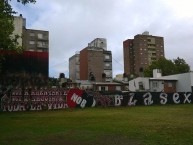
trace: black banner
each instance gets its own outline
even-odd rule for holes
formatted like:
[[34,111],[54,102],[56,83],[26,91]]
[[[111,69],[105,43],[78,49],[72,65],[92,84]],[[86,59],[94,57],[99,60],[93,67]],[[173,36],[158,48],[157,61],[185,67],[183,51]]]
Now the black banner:
[[95,107],[99,106],[106,107],[115,106],[113,107],[122,106],[136,106],[143,105],[147,106],[154,105],[179,104],[189,104],[193,102],[193,93],[189,92],[168,93],[160,92],[97,92],[86,90],[75,89],[67,90],[59,89],[55,90],[53,89],[48,90],[34,90],[30,91],[13,90],[12,92],[6,93],[1,97],[1,111],[8,112],[17,111],[22,111],[45,110],[51,110],[69,108],[76,108]]

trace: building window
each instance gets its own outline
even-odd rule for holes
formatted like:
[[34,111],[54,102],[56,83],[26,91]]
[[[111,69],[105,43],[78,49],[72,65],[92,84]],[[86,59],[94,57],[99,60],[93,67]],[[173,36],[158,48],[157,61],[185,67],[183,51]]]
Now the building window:
[[152,86],[153,84],[153,88],[157,88],[158,87],[158,83],[157,82],[153,82]]
[[28,35],[32,36],[35,36],[35,33],[31,33]]
[[110,56],[109,55],[105,55],[105,59],[110,59]]
[[39,39],[43,39],[43,34],[40,34],[39,32],[38,37]]
[[31,45],[34,45],[35,43],[35,41],[29,41],[30,46]]
[[99,91],[106,91],[106,87],[104,86],[100,86],[99,89]]
[[105,63],[105,67],[108,67],[109,69],[110,65],[109,63]]
[[38,41],[38,47],[45,47],[46,46],[46,42]]
[[111,73],[113,72],[105,70],[104,72],[106,75],[106,77],[111,77]]

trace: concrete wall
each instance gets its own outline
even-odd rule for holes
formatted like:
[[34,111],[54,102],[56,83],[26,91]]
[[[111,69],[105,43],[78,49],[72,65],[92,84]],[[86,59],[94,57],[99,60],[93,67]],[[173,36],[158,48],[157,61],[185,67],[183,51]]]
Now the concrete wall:
[[[14,26],[13,36],[16,35],[22,36],[23,32],[23,27],[25,27],[26,20],[21,16],[17,16],[19,17],[14,17],[14,24],[13,22]],[[19,46],[22,46],[22,38],[19,38],[18,40]]]
[[101,48],[105,50],[107,50],[107,40],[104,38],[97,38],[95,39],[87,45],[89,46],[87,47]]
[[178,80],[176,84],[176,91],[179,92],[190,92],[192,91],[191,88],[193,80],[193,72],[189,72],[191,73],[186,73],[174,75],[168,76],[163,77],[163,78],[170,79],[176,79]]
[[151,80],[153,81],[150,81],[150,91],[153,92],[161,92],[164,88],[164,81],[160,81],[154,80],[156,81]]
[[79,55],[80,54],[76,54],[74,55],[70,58],[69,59],[69,78],[73,81],[81,79],[80,78],[79,72],[80,68]]
[[149,82],[149,78],[145,78],[139,77],[130,81],[129,82],[129,90],[132,91],[139,91],[140,89],[139,83],[140,85],[140,82],[143,86],[144,90],[149,90],[150,89],[149,86],[150,86]]

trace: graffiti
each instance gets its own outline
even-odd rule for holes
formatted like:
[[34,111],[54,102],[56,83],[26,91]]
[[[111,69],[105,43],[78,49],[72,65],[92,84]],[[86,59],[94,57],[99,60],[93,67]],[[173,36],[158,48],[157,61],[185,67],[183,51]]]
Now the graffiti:
[[150,94],[149,92],[143,95],[144,101],[144,105],[148,106],[146,105],[152,105],[153,103],[151,92]]
[[114,106],[114,99],[113,95],[103,95],[98,92],[97,91],[94,95],[94,99],[96,100],[96,106],[100,106],[105,107],[110,106]]
[[31,93],[27,92],[29,91],[13,90],[9,97],[6,93],[1,99],[1,110],[5,112],[6,111],[12,112],[15,111],[32,111],[49,110],[53,110],[65,108],[68,108],[68,106],[66,102],[66,93],[68,92],[64,91],[60,90],[61,91],[55,90],[39,91],[35,90],[31,91]]
[[128,92],[124,93],[120,92],[96,92],[89,90],[71,89],[67,91],[62,89],[60,90],[34,90],[28,91],[14,90],[10,93],[6,93],[1,97],[0,101],[1,101],[0,105],[1,105],[0,109],[5,112],[26,111],[54,110],[60,109],[73,108],[97,107],[108,107],[112,106],[116,107],[121,106],[136,106],[143,105],[147,106],[154,105],[159,104],[157,105],[176,104],[189,104],[193,102],[193,93],[189,92],[168,93],[160,92]]
[[94,107],[96,103],[95,98],[94,100],[93,92],[89,92],[84,90],[76,89],[73,89],[69,90],[69,91],[67,95],[67,103],[70,108],[80,107],[81,108],[90,107]]

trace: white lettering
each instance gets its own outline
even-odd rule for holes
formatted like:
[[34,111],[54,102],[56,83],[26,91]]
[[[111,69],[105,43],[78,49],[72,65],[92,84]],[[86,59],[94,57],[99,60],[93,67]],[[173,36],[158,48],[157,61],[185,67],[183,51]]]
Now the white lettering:
[[178,93],[174,93],[173,96],[173,100],[175,104],[179,104],[180,102],[181,101],[177,99],[179,99],[179,94]]
[[123,96],[121,95],[115,95],[115,106],[120,106],[121,105],[121,101],[123,98]]
[[41,105],[37,105],[37,110],[42,110],[42,106]]
[[48,110],[51,110],[52,108],[52,103],[48,103]]
[[8,105],[8,111],[11,112],[13,111],[13,106],[12,105]]
[[79,95],[77,95],[74,93],[71,98],[72,101],[75,102],[76,102],[76,100],[78,96]]
[[160,102],[163,106],[164,105],[167,103],[167,99],[168,95],[165,93],[161,93],[160,96],[160,100],[161,98]]
[[143,95],[144,100],[144,104],[147,105],[152,105],[153,103],[151,92],[150,94],[149,92]]
[[31,105],[30,110],[34,111],[35,109],[36,111],[36,107],[33,105]]
[[26,109],[25,110],[25,105],[19,105],[19,111],[25,111]]
[[13,111],[19,111],[19,105],[14,105],[13,107]]
[[192,95],[190,94],[186,94],[185,92],[184,97],[185,97],[184,101],[184,105],[187,101],[187,103],[191,103],[191,100],[188,98]]
[[80,105],[81,108],[84,108],[87,102],[85,99],[83,99]]
[[80,97],[79,96],[76,100],[76,103],[79,104],[82,102],[82,98]]
[[130,93],[129,96],[130,96],[128,104],[128,106],[135,106],[137,101],[138,100],[133,100],[135,94],[134,93]]

